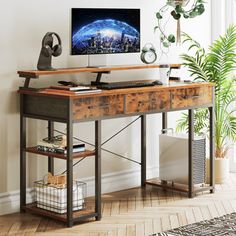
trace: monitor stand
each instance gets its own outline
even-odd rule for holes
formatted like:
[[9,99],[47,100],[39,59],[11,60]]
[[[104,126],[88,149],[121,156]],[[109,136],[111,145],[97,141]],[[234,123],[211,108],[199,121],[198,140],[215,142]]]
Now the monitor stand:
[[[99,55],[88,55],[88,68],[103,68],[107,67],[107,55],[105,54],[101,54]],[[109,74],[112,72],[108,71],[104,71],[100,72],[95,72],[93,73],[97,73],[96,81],[92,81],[91,84],[93,86],[95,86],[103,84],[108,84],[105,82],[101,82],[102,76],[104,74]]]
[[107,55],[105,54],[102,54],[98,55],[88,55],[88,63],[87,67],[89,68],[93,68],[106,67],[107,65]]
[[96,81],[92,81],[91,84],[93,86],[95,86],[103,84],[108,84],[105,82],[101,82],[102,76],[102,74],[109,74],[112,72],[110,71],[105,71],[101,72],[94,72],[97,73]]

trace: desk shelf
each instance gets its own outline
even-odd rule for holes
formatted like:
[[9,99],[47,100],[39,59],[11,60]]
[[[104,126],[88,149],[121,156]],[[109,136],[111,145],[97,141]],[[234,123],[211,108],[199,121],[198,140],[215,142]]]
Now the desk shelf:
[[[25,152],[37,154],[47,157],[53,157],[55,158],[67,160],[67,155],[63,154],[61,154],[50,152],[39,151],[38,152],[37,147],[29,147],[23,150],[25,151]],[[91,150],[86,150],[82,152],[79,152],[73,153],[73,159],[77,159],[87,157],[93,156],[95,155],[95,151]]]
[[[189,191],[188,185],[181,184],[175,183],[171,184],[173,183],[169,181],[165,183],[164,183],[158,178],[154,178],[152,179],[146,180],[145,184],[150,185],[157,187],[159,187],[166,190],[171,190],[187,194]],[[202,192],[212,190],[214,189],[214,187],[209,185],[210,184],[205,184],[201,185],[197,185],[193,187],[193,194],[195,194],[199,192]]]
[[[67,68],[60,68],[53,70],[46,71],[34,70],[30,70],[18,71],[19,77],[21,77],[25,78],[25,81],[24,88],[29,87],[30,79],[35,79],[41,77],[39,76],[53,75],[72,74],[85,73],[83,72],[92,73],[98,73],[98,77],[99,79],[103,72],[104,73],[109,73],[112,71],[136,70],[145,69],[156,69],[160,68],[160,64],[148,64],[150,65],[144,64],[140,64],[136,65],[118,65],[99,67],[87,67]],[[171,69],[179,69],[181,66],[181,64],[171,64],[169,65]]]
[[[134,70],[141,69],[156,69],[160,68],[160,64],[152,64],[148,65],[144,64],[140,64],[136,65],[118,65],[99,67],[87,67],[67,68],[59,68],[55,70],[44,71],[34,70],[28,70],[20,71],[16,72],[18,73],[20,77],[31,78],[37,78],[40,76],[50,75],[69,74],[74,74],[86,72],[92,73],[96,73],[112,71]],[[181,64],[170,64],[170,67],[176,69],[180,68]]]
[[[65,214],[60,214],[48,211],[37,207],[35,202],[24,206],[23,209],[28,212],[51,218],[59,221],[66,222],[67,222],[67,215]],[[97,216],[98,215],[94,210],[90,210],[84,209],[85,210],[74,211],[73,214],[73,221],[75,222],[84,219],[92,218]]]

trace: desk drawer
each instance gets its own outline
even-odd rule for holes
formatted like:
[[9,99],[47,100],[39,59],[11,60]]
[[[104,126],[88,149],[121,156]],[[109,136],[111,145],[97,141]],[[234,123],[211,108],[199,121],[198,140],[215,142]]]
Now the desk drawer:
[[73,114],[74,120],[86,119],[93,118],[99,118],[109,116],[113,116],[121,114],[125,113],[124,112],[124,95],[110,95],[112,96],[92,97],[91,97],[75,99],[73,103]]
[[170,96],[169,92],[161,91],[156,92],[140,93],[135,93],[127,95],[126,98],[126,114],[147,112],[169,110],[170,108]]
[[69,108],[67,99],[53,97],[41,96],[34,96],[26,94],[23,95],[24,103],[23,111],[25,115],[38,116],[45,117],[43,118],[62,119],[67,119],[68,110]]
[[171,91],[171,107],[172,109],[185,108],[194,106],[198,106],[210,104],[212,103],[212,94],[213,92],[212,87],[195,87],[197,88],[185,89],[176,89]]

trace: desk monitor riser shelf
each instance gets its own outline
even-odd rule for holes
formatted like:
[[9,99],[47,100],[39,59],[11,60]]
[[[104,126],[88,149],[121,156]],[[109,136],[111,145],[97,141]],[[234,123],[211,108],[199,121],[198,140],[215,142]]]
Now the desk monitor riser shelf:
[[[50,71],[29,70],[22,71],[18,71],[19,76],[25,78],[25,82],[24,87],[28,87],[30,82],[30,79],[35,79],[41,77],[39,76],[52,75],[71,74],[86,73],[84,72],[91,73],[97,73],[97,77],[96,81],[100,81],[102,76],[102,74],[106,74],[111,72],[112,71],[136,70],[145,69],[155,69],[160,68],[160,65],[156,64],[152,64],[148,65],[125,65],[101,67],[88,67],[68,68],[63,68]],[[170,68],[173,69],[178,69],[182,66],[179,64],[170,64]]]
[[[21,210],[32,212],[66,222],[69,227],[82,219],[94,217],[99,221],[101,218],[101,127],[102,120],[122,117],[139,116],[141,120],[141,140],[140,144],[141,158],[141,185],[150,184],[168,189],[169,186],[162,185],[158,182],[146,179],[146,126],[148,114],[162,113],[162,128],[167,129],[167,112],[181,110],[188,110],[189,118],[189,156],[188,160],[189,168],[189,179],[187,189],[178,189],[175,185],[172,189],[187,193],[188,197],[193,197],[198,191],[207,191],[214,192],[214,167],[213,158],[214,144],[213,140],[214,104],[214,85],[210,83],[176,83],[166,86],[156,86],[140,88],[119,89],[110,91],[103,91],[97,94],[90,94],[72,95],[56,93],[49,93],[42,91],[35,91],[27,89],[28,83],[31,78],[37,78],[42,75],[50,75],[89,72],[107,71],[158,68],[157,64],[152,66],[124,66],[109,68],[93,68],[65,69],[54,71],[18,71],[19,77],[24,77],[28,80],[25,84],[26,88],[22,88],[18,91],[20,95],[20,133],[21,137],[20,148],[20,170]],[[67,130],[67,136],[68,152],[66,156],[60,156],[52,154],[42,154],[48,156],[48,171],[54,172],[54,158],[58,158],[65,159],[67,168],[67,212],[64,216],[42,210],[31,204],[26,205],[26,152],[36,153],[42,155],[34,149],[26,146],[26,118],[40,119],[48,121],[48,136],[52,137],[54,133],[54,122],[62,122],[66,124]],[[210,175],[210,184],[203,187],[196,188],[193,184],[193,169],[192,154],[193,146],[192,141],[194,137],[193,127],[194,125],[193,115],[194,109],[204,107],[209,109],[209,122],[210,126],[209,139]],[[78,158],[95,155],[95,208],[93,212],[89,211],[73,212],[72,207],[73,163],[73,158]],[[75,156],[72,152],[73,138],[73,124],[79,122],[85,122],[88,121],[95,121],[95,151],[83,153],[79,156]]]

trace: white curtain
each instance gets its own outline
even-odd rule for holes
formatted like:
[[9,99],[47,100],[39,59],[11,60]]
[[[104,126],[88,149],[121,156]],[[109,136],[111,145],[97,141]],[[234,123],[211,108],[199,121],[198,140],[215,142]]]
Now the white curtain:
[[[236,24],[236,0],[211,0],[212,14],[211,16],[212,20],[212,33],[211,31],[212,38],[212,42],[216,39],[221,35],[224,34],[229,25],[234,24]],[[234,144],[232,149],[231,149],[229,154],[230,158],[230,171],[232,172],[236,172],[236,144]]]
[[212,12],[212,17],[211,15],[212,21],[212,31],[211,33],[212,37],[212,41],[213,41],[219,37],[219,35],[221,35],[225,33],[225,31],[230,24],[236,24],[236,0],[211,0]]

